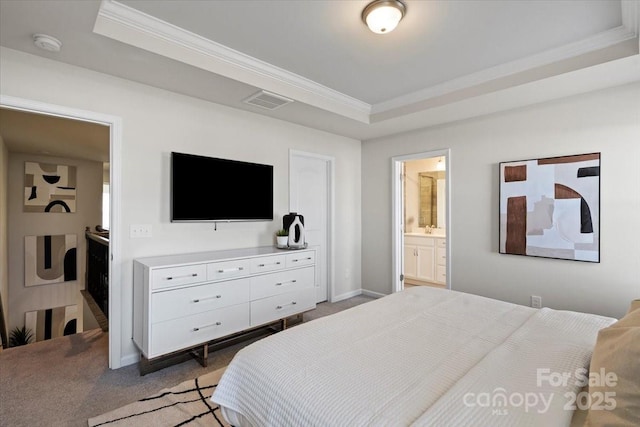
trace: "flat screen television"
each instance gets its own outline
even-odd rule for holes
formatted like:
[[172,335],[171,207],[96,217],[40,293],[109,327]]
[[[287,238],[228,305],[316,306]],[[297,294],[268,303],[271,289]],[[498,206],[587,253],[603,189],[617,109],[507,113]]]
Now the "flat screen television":
[[269,165],[180,153],[171,152],[171,181],[170,200],[171,222],[219,222],[242,221],[264,221],[273,220],[273,166]]

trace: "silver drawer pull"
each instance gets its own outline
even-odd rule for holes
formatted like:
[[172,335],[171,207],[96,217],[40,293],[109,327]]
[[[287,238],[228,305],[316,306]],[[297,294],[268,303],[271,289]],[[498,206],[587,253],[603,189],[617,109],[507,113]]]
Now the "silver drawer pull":
[[236,271],[242,271],[243,269],[243,267],[235,267],[237,268],[220,269],[219,268],[218,273],[224,273]]
[[298,259],[293,259],[292,262],[296,262],[306,260],[312,260],[312,257],[306,257],[308,258]]
[[207,297],[196,299],[194,299],[193,302],[196,303],[207,300],[212,299],[218,299],[222,297],[222,295],[216,295],[214,296]]
[[286,283],[295,283],[298,281],[295,279],[292,280],[283,282],[276,283],[275,286],[280,286]]
[[281,263],[282,262],[278,261],[274,263],[264,263],[258,264],[258,267],[264,267],[270,265],[280,265]]
[[167,280],[171,280],[176,279],[193,277],[197,277],[199,275],[196,273],[191,273],[193,274],[189,274],[180,276],[170,276],[165,279]]
[[277,306],[276,309],[279,310],[284,308],[285,307],[292,305],[296,305],[297,303],[296,301],[292,301],[290,304],[286,304],[282,306],[280,305]]
[[215,323],[199,327],[195,327],[194,326],[193,331],[196,332],[202,329],[211,327],[216,326],[220,326],[221,324],[221,322],[215,322]]

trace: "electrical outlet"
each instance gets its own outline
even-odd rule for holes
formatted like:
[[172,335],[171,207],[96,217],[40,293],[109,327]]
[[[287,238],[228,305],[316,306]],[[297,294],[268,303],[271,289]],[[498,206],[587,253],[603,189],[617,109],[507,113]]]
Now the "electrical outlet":
[[531,307],[536,308],[542,308],[542,300],[540,296],[531,295]]
[[131,225],[130,228],[130,237],[133,238],[139,238],[152,237],[152,226],[149,224],[138,224],[136,225]]

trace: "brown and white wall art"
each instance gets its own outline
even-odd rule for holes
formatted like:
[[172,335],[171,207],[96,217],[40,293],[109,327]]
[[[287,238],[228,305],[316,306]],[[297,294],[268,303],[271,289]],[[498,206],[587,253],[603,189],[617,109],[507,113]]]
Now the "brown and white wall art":
[[58,307],[40,310],[25,312],[25,326],[33,331],[36,342],[74,334],[77,332],[78,305],[70,305],[68,306]]
[[77,280],[77,257],[76,253],[77,243],[77,238],[76,234],[65,235],[25,236],[25,286],[31,286],[72,281]]
[[76,211],[76,166],[58,165],[33,162],[25,162],[24,212],[55,212],[72,213]]
[[500,163],[500,253],[594,262],[600,262],[599,233],[600,219],[600,153],[584,154]]

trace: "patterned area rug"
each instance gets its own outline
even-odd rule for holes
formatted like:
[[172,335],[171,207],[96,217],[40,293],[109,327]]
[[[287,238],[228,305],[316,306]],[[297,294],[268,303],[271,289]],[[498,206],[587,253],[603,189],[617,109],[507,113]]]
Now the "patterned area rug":
[[225,369],[224,367],[194,379],[186,381],[172,388],[162,390],[154,395],[88,420],[89,427],[100,426],[190,426],[228,427],[229,426],[221,415],[219,407],[211,402],[210,398]]

